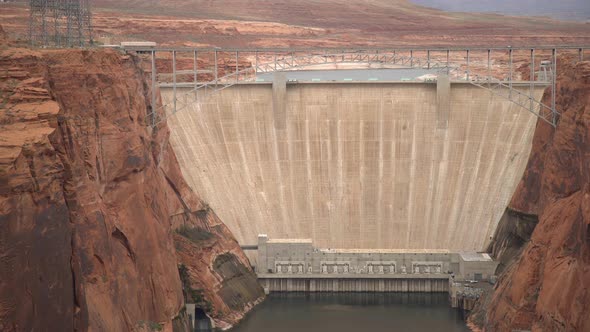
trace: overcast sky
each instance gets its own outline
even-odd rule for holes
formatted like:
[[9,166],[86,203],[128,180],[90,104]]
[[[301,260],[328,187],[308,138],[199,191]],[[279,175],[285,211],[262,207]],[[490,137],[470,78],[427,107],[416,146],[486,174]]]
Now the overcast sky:
[[534,15],[549,16],[560,19],[577,20],[590,20],[590,0],[409,0],[412,2],[421,5],[451,11],[476,12],[495,12],[504,14],[521,15]]

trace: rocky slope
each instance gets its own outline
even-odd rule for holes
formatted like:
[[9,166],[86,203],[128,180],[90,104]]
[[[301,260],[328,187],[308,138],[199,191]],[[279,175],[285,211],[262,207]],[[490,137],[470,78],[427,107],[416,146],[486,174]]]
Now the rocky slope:
[[[205,46],[262,48],[266,47],[321,48],[382,47],[419,46],[475,46],[588,45],[590,41],[590,24],[565,22],[536,17],[512,17],[493,14],[453,13],[417,6],[406,0],[373,0],[355,1],[333,0],[300,0],[296,1],[278,0],[140,0],[96,0],[92,2],[94,35],[98,42],[107,44],[133,40],[148,40],[157,42],[162,45],[201,47]],[[0,21],[11,34],[27,38],[29,13],[26,9],[27,1],[18,0],[18,3],[0,3]]]
[[[123,331],[159,329],[172,330],[172,321],[184,310],[183,287],[179,276],[178,263],[184,263],[191,273],[188,285],[197,285],[205,290],[201,302],[207,303],[221,325],[234,324],[262,295],[248,262],[231,234],[212,211],[202,215],[207,206],[186,186],[168,139],[168,130],[165,124],[154,130],[147,126],[152,108],[149,86],[137,58],[111,51],[65,50],[36,51],[0,45],[0,197],[0,331],[46,331]],[[188,241],[173,230],[178,228],[207,230],[208,238]],[[234,274],[218,269],[230,257]]]
[[480,312],[472,316],[471,322],[487,331],[531,330],[536,331],[590,331],[590,316],[587,309],[590,304],[590,92],[590,62],[577,62],[571,57],[561,57],[559,61],[559,74],[557,88],[557,107],[562,112],[558,127],[554,129],[540,122],[537,129],[528,167],[499,228],[490,249],[501,262],[500,268],[504,268],[493,294],[480,303]]

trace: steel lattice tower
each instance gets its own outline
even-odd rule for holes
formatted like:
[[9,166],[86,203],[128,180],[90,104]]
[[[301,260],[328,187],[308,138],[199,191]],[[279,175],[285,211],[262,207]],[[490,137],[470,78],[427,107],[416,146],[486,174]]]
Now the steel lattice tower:
[[92,32],[90,2],[92,0],[29,0],[30,8],[29,31],[29,38],[32,46],[49,47],[80,47],[92,44]]

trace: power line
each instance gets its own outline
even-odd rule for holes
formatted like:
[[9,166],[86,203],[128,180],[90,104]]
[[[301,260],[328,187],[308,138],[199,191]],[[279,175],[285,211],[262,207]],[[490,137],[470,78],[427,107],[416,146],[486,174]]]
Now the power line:
[[90,0],[29,0],[30,13],[29,24],[29,39],[32,46],[43,47],[81,47],[93,44],[91,19]]

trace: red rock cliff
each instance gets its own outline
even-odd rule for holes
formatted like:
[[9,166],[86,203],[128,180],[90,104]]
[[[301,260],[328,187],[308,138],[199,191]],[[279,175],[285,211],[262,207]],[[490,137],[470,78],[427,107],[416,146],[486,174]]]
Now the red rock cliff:
[[[485,306],[484,320],[477,322],[476,314],[471,320],[486,331],[495,332],[518,330],[547,331],[590,331],[590,214],[590,62],[576,62],[574,58],[562,57],[559,61],[559,72],[557,88],[557,107],[562,113],[556,130],[544,124],[538,124],[528,167],[509,207],[509,215],[500,226],[491,248],[497,258],[509,251],[519,250],[518,243],[525,243],[521,254],[511,263],[505,258],[507,265]],[[532,235],[528,241],[528,235],[533,228]]]
[[[0,331],[119,331],[144,330],[158,326],[172,331],[172,322],[184,306],[183,289],[178,270],[178,261],[189,265],[190,283],[204,289],[204,300],[221,323],[233,324],[263,295],[247,260],[230,232],[185,183],[168,140],[168,130],[165,124],[154,130],[147,126],[151,109],[147,80],[137,63],[137,58],[112,51],[63,50],[43,51],[3,47],[0,56]],[[181,226],[185,229],[205,230],[208,236],[187,241],[173,230]]]

